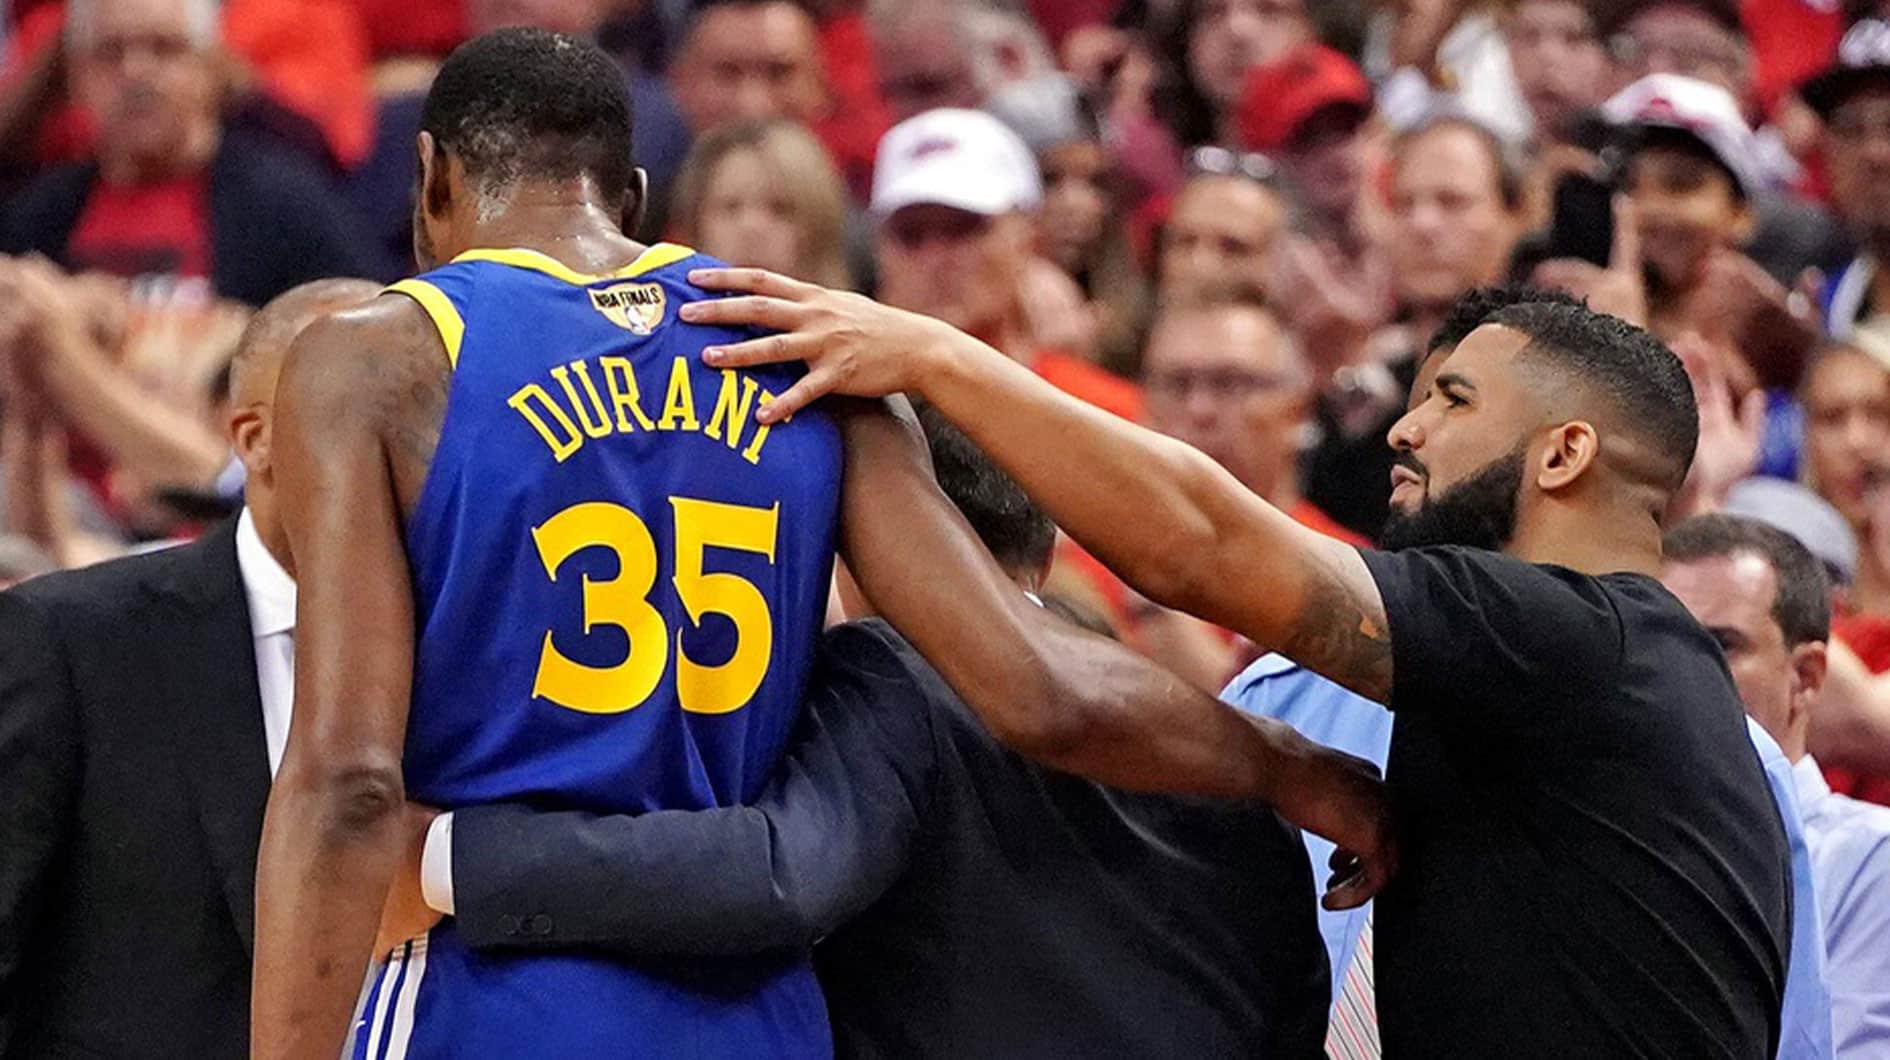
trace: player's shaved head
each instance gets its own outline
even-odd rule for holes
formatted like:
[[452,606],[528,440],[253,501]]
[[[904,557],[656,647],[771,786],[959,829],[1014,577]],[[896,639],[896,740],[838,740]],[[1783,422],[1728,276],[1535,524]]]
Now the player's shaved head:
[[313,281],[296,287],[273,299],[252,317],[240,341],[230,367],[230,403],[234,407],[270,401],[284,356],[295,339],[308,325],[329,312],[366,302],[378,294],[381,286],[371,281],[352,278],[336,278]]
[[631,108],[620,67],[596,45],[562,34],[531,28],[507,28],[482,35],[456,49],[443,64],[424,102],[420,129],[432,135],[437,149],[458,157],[468,180],[487,194],[502,194],[506,187],[522,179],[562,181],[589,177],[606,198],[621,198],[632,184]]

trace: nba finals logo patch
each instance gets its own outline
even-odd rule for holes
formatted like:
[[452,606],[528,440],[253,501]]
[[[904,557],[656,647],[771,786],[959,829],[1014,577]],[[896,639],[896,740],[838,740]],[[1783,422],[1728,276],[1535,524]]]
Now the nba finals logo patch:
[[638,335],[648,335],[662,323],[666,306],[666,297],[660,284],[648,283],[644,284],[623,284],[589,292],[594,308],[618,326]]

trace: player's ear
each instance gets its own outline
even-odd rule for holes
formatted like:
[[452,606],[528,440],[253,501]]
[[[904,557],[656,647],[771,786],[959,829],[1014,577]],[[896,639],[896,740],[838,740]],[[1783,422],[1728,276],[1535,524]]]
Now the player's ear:
[[647,215],[649,181],[647,171],[642,167],[633,167],[630,183],[626,191],[621,214],[622,233],[634,239],[644,225]]
[[419,170],[417,200],[423,212],[436,217],[444,214],[452,194],[447,186],[447,171],[446,158],[437,141],[430,132],[423,130],[417,134],[416,147]]

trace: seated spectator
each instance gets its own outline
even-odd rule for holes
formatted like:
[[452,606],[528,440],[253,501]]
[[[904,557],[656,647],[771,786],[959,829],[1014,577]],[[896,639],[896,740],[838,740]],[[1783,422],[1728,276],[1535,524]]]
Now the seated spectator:
[[[220,22],[232,120],[245,128],[267,134],[320,167],[339,172],[359,163],[368,152],[373,132],[373,110],[369,92],[367,31],[351,0],[232,0],[219,6],[214,0],[191,0],[205,26]],[[70,50],[77,22],[106,0],[78,0],[69,20],[62,0],[38,4],[24,15],[0,65],[0,114],[0,151],[20,162],[30,159],[43,164],[83,160],[95,152],[95,116],[65,97],[59,75],[75,57]]]
[[902,121],[925,111],[942,108],[977,109],[1007,87],[1056,78],[1056,59],[1034,24],[1026,17],[977,0],[935,0],[925,3],[882,0],[869,6],[869,25],[873,59],[878,72],[880,93],[893,120]]
[[1832,793],[1806,744],[1826,677],[1826,643],[1830,636],[1829,592],[1821,566],[1804,547],[1783,532],[1755,522],[1722,515],[1689,520],[1666,534],[1662,581],[1719,641],[1747,713],[1770,734],[1790,761],[1813,870],[1813,889],[1823,926],[1835,1056],[1843,1060],[1876,1056],[1890,1043],[1890,810]]
[[1845,612],[1890,618],[1890,568],[1879,544],[1890,532],[1883,501],[1884,483],[1890,480],[1890,359],[1882,359],[1869,336],[1861,336],[1861,345],[1831,347],[1818,355],[1807,370],[1798,396],[1804,410],[1803,469],[1806,483],[1841,513],[1851,527],[1860,546],[1856,577],[1847,594]]
[[[1859,545],[1856,579],[1839,597],[1834,627],[1837,635],[1870,673],[1890,672],[1890,491],[1882,486],[1890,477],[1890,354],[1868,329],[1853,336],[1853,345],[1827,348],[1812,360],[1798,393],[1804,412],[1803,472],[1806,483],[1837,510],[1851,526]],[[1826,771],[1834,791],[1890,806],[1890,770],[1843,770],[1834,767]]]
[[803,126],[779,118],[725,124],[698,139],[679,174],[671,209],[675,240],[735,265],[759,267],[831,287],[850,287],[844,254],[845,190],[823,148]]
[[1240,142],[1240,102],[1249,70],[1279,61],[1294,50],[1317,41],[1317,31],[1304,0],[1181,0],[1163,35],[1170,85],[1163,93],[1161,108],[1184,147],[1211,144],[1232,147]]
[[[1754,63],[1740,16],[1741,8],[1757,6],[1728,0],[1629,0],[1602,11],[1603,33],[1616,60],[1616,84],[1625,85],[1657,73],[1691,78],[1720,88],[1732,97],[1742,120],[1750,124],[1762,117],[1754,92]],[[1800,182],[1802,169],[1776,130],[1764,126],[1754,136],[1756,226],[1744,250],[1780,283],[1796,284],[1807,267],[1831,268],[1842,255],[1841,239],[1829,218],[1818,207],[1773,192]],[[1811,31],[1817,23],[1801,21],[1801,31]]]
[[152,273],[208,278],[218,294],[256,305],[302,282],[327,275],[373,273],[347,212],[319,175],[295,157],[250,136],[227,135],[219,115],[221,90],[214,26],[200,14],[200,0],[144,0],[123,4],[82,0],[69,40],[75,96],[99,122],[98,161],[53,169],[11,198],[0,213],[0,252],[43,254],[74,270],[93,269],[124,276]]
[[899,123],[926,111],[943,108],[976,109],[984,103],[986,88],[979,82],[972,58],[972,40],[965,19],[966,4],[951,2],[916,4],[892,1],[874,4],[869,11],[870,35],[881,95],[893,120]]
[[1277,271],[1277,247],[1287,237],[1288,207],[1268,158],[1255,155],[1242,155],[1217,147],[1203,147],[1191,152],[1188,181],[1174,201],[1158,234],[1155,275],[1159,299],[1177,298],[1216,285],[1235,284],[1268,292]]
[[1823,121],[1824,147],[1833,205],[1862,252],[1840,270],[1834,270],[1822,295],[1826,325],[1831,335],[1843,340],[1858,326],[1890,314],[1890,275],[1879,267],[1890,255],[1890,20],[1865,19],[1846,32],[1835,64],[1801,88],[1801,96]]
[[1296,461],[1311,407],[1313,375],[1304,356],[1259,291],[1231,285],[1172,298],[1162,305],[1152,328],[1141,370],[1149,426],[1207,453],[1262,499],[1306,525],[1358,545],[1365,540],[1345,530],[1300,495]]
[[1540,147],[1574,142],[1578,118],[1605,100],[1612,79],[1609,61],[1594,14],[1581,0],[1519,0],[1504,11],[1499,21],[1518,88],[1529,111],[1532,140]]
[[1040,347],[1032,340],[1021,293],[1023,272],[1035,260],[1033,219],[1042,199],[1039,173],[1027,147],[1008,127],[984,112],[945,109],[926,113],[895,126],[880,143],[871,208],[875,219],[880,301],[930,315],[977,336],[1025,364],[1062,389],[1126,418],[1140,418],[1141,396],[1137,387],[1065,351]]
[[784,117],[812,125],[822,117],[829,104],[822,66],[817,23],[809,9],[791,0],[711,0],[693,5],[667,78],[691,133],[697,136],[736,120]]
[[1357,67],[1345,56],[1319,44],[1308,44],[1269,64],[1253,68],[1246,77],[1239,116],[1240,143],[1245,149],[1263,152],[1279,161],[1307,210],[1306,222],[1314,234],[1354,248],[1361,240],[1359,207],[1366,171],[1361,131],[1372,115],[1371,87]]
[[1683,342],[1704,341],[1737,395],[1770,390],[1762,435],[1760,471],[1790,475],[1797,459],[1793,437],[1798,415],[1788,396],[1818,335],[1807,298],[1795,296],[1746,252],[1761,221],[1764,200],[1755,141],[1733,98],[1716,85],[1676,75],[1656,74],[1635,83],[1607,102],[1603,111],[1625,156],[1618,181],[1633,211],[1616,217],[1618,259],[1607,268],[1570,260],[1547,263],[1536,271],[1537,282],[1572,290],[1629,319],[1639,321],[1678,349]]
[[1630,0],[1605,10],[1612,16],[1602,28],[1624,81],[1635,81],[1654,74],[1673,74],[1713,83],[1738,99],[1743,99],[1750,83],[1752,67],[1737,0]]

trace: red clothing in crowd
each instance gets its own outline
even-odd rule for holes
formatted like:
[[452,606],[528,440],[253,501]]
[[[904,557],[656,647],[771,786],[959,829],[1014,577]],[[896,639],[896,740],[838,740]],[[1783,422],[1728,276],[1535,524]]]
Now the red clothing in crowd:
[[1056,350],[1041,350],[1025,363],[1043,379],[1065,392],[1130,421],[1140,422],[1143,414],[1143,397],[1140,387],[1087,361]]
[[[1890,670],[1890,619],[1874,615],[1839,615],[1833,621],[1833,634],[1854,652],[1874,674]],[[1826,779],[1834,792],[1883,805],[1890,805],[1890,776],[1857,773],[1832,767],[1825,767]]]
[[1753,97],[1768,114],[1785,94],[1832,63],[1845,26],[1843,5],[1832,0],[1742,0],[1741,15],[1753,59]]
[[164,274],[209,278],[212,264],[207,177],[206,173],[152,185],[120,186],[97,182],[81,213],[66,250],[69,263],[75,270],[104,272],[127,277],[149,274]]
[[827,19],[820,28],[822,56],[831,104],[826,115],[811,128],[828,151],[855,200],[864,202],[870,195],[872,167],[879,140],[892,123],[880,93],[865,16],[860,13],[846,13]]
[[368,32],[372,55],[375,59],[402,56],[444,56],[466,39],[467,31],[464,0],[351,0]]
[[[365,158],[373,146],[375,106],[368,79],[369,49],[368,34],[350,0],[227,0],[223,8],[222,38],[225,46],[247,64],[261,89],[271,100],[310,121],[320,132],[328,151],[342,167],[351,167]],[[38,0],[20,15],[0,65],[0,80],[12,81],[42,50],[56,46],[63,29],[63,5],[55,0]],[[89,159],[95,134],[91,119],[74,105],[62,102],[40,125],[34,157],[43,164]]]

